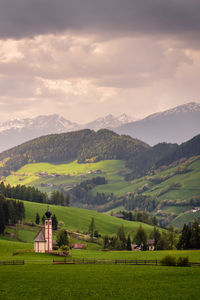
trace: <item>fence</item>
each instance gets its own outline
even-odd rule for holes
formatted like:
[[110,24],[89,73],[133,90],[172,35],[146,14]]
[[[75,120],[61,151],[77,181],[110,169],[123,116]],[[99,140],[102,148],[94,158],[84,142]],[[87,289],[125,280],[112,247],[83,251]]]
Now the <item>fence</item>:
[[118,260],[113,260],[87,259],[66,259],[66,258],[63,260],[54,260],[53,258],[53,264],[106,264],[131,265],[159,265],[161,261],[157,260]]
[[24,260],[12,260],[10,261],[0,261],[0,265],[24,265]]

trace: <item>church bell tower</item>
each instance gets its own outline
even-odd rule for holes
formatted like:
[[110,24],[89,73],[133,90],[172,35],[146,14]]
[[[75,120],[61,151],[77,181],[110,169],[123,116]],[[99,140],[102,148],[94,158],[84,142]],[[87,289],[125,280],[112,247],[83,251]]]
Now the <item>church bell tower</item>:
[[51,252],[52,250],[52,224],[51,213],[48,208],[45,214],[46,218],[45,216],[45,239],[46,243],[45,248],[45,252]]

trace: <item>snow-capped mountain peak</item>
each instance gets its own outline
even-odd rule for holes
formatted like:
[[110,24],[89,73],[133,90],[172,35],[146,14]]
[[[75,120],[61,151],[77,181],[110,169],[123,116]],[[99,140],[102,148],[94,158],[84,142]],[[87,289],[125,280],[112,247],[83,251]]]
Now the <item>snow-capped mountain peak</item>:
[[196,112],[200,112],[200,105],[199,103],[191,102],[189,103],[185,103],[187,104],[180,105],[171,109],[165,111],[152,114],[145,118],[145,120],[148,120],[156,118],[160,116],[161,117],[173,115],[180,114],[192,113]]

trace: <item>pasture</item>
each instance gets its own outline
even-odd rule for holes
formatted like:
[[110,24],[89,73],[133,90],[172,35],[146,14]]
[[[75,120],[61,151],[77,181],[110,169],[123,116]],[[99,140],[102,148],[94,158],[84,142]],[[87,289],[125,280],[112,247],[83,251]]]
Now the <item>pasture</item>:
[[[33,248],[33,244],[29,243],[15,242],[0,239],[0,260],[24,260],[26,264],[15,266],[16,265],[6,266],[0,265],[0,300],[37,299],[89,299],[93,300],[114,299],[182,299],[199,299],[200,287],[199,283],[200,271],[200,267],[173,267],[151,266],[111,265],[53,265],[52,263],[54,256],[50,254],[43,254],[30,252]],[[122,259],[160,259],[166,255],[181,256],[188,256],[191,262],[200,261],[200,250],[194,251],[148,251],[144,252],[120,251],[110,251],[106,252],[96,248],[94,243],[94,249],[88,247],[88,250],[70,250],[71,258]],[[18,251],[19,254],[13,256],[13,252]]]
[[200,287],[199,282],[200,272],[200,268],[175,267],[145,266],[95,265],[33,265],[11,266],[0,266],[0,299],[4,300],[11,299],[68,299],[72,300],[83,299],[99,299],[158,299],[199,299]]

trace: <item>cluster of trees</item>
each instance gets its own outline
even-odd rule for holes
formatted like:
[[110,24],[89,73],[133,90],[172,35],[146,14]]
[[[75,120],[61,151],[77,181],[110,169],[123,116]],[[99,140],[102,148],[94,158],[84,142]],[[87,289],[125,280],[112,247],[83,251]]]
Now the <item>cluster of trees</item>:
[[[133,243],[140,247],[143,250],[147,250],[148,248],[148,236],[145,230],[141,225],[136,232],[132,241],[129,234],[127,238],[126,236],[123,225],[118,230],[117,235],[110,237],[108,235],[104,236],[104,241],[103,246],[105,249],[122,250],[132,250],[131,243]],[[174,232],[172,226],[168,231],[164,231],[160,232],[155,226],[153,230],[150,234],[149,238],[152,239],[155,251],[156,250],[165,250],[176,249],[176,236]]]
[[184,224],[179,241],[177,245],[177,248],[180,249],[200,249],[200,223],[197,219],[191,224],[187,224],[189,225]]
[[[58,228],[58,221],[56,216],[55,214],[51,216],[52,220],[52,228],[53,230],[57,230]],[[36,224],[40,224],[40,216],[38,212],[36,213],[35,222]],[[45,221],[45,215],[43,215],[41,220],[43,225],[44,225]]]
[[[173,230],[173,227],[170,227],[168,231],[164,231],[160,232],[155,226],[153,230],[153,231],[150,233],[149,238],[153,240],[154,248],[156,250],[169,250],[176,249],[176,236]],[[140,226],[137,231],[134,237],[134,239],[133,241],[143,249],[141,250],[146,250],[148,249],[148,236],[146,232],[142,226]]]
[[157,207],[158,203],[158,201],[156,197],[152,197],[151,195],[146,195],[134,193],[131,193],[130,195],[124,198],[124,205],[125,209],[129,210],[133,210],[137,208],[142,211],[147,211],[151,212],[152,211]]
[[124,225],[120,226],[116,235],[115,236],[109,237],[108,235],[104,236],[103,241],[103,248],[105,249],[122,250],[132,250],[131,246],[131,242],[130,235],[128,235],[127,239],[126,236],[125,231],[123,226]]
[[51,195],[49,202],[52,204],[64,206],[70,206],[70,194],[66,193],[65,194],[62,192],[58,190],[54,190]]
[[[70,190],[70,193],[72,198],[76,203],[76,201],[80,202],[84,204],[96,204],[96,197],[93,197],[90,193],[90,192],[95,186],[100,185],[107,184],[107,179],[106,181],[105,177],[99,176],[82,182],[75,187]],[[99,196],[98,197],[99,199]]]
[[95,223],[95,221],[93,217],[92,216],[91,221],[88,229],[88,233],[90,236],[90,240],[93,241],[95,236],[96,239],[97,238],[101,237],[101,236],[96,228]]
[[159,206],[161,207],[166,206],[195,206],[193,207],[198,206],[200,206],[200,196],[198,195],[196,196],[194,196],[185,200],[180,201],[178,200],[163,200],[160,204]]
[[0,185],[0,194],[1,194],[8,198],[24,200],[34,202],[43,203],[47,203],[48,201],[48,199],[47,194],[42,192],[35,188],[30,186],[26,187],[25,185],[19,185],[15,186],[5,185],[4,182],[1,182]]
[[25,210],[24,205],[22,201],[18,201],[14,200],[6,201],[5,197],[2,195],[0,195],[0,234],[2,234],[4,232],[6,225],[14,225],[22,221],[25,216]]
[[125,220],[133,221],[137,221],[145,223],[151,225],[157,225],[158,223],[158,222],[155,216],[150,217],[147,213],[143,211],[139,211],[134,213],[127,211],[120,211],[119,213],[123,214]]

